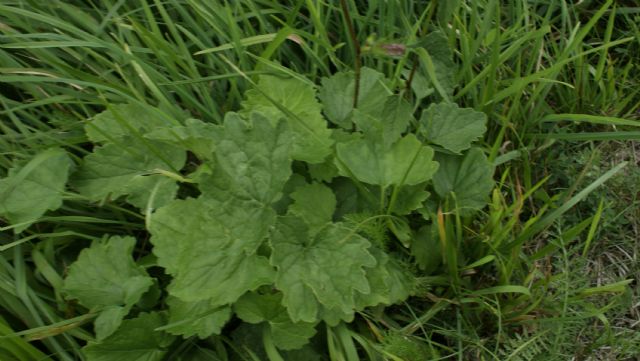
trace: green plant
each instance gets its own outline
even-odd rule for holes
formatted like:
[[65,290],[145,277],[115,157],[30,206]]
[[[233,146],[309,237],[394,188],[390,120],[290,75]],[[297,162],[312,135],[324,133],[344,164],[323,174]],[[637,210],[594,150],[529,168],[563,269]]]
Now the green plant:
[[[634,139],[639,98],[636,49],[639,40],[635,9],[611,1],[581,1],[578,5],[550,1],[7,1],[0,5],[0,182],[11,191],[0,195],[0,308],[7,313],[7,336],[0,336],[0,345],[15,352],[20,336],[60,360],[83,359],[83,346],[93,358],[102,355],[111,347],[130,348],[141,337],[152,357],[178,360],[397,360],[423,356],[435,359],[456,356],[459,360],[552,357],[554,353],[582,357],[610,343],[620,355],[633,354],[633,348],[613,337],[587,338],[591,330],[611,330],[603,320],[620,316],[626,271],[594,282],[587,264],[579,262],[581,254],[600,263],[601,237],[633,239],[605,197],[615,196],[622,174],[633,174],[611,162],[593,171],[581,163],[578,172],[545,166],[566,163],[576,148],[561,148],[578,140]],[[276,257],[288,245],[272,241],[285,236],[302,242],[302,235],[323,245],[329,237],[347,231],[348,250],[360,256],[330,270],[336,273],[352,264],[354,272],[334,289],[335,299],[311,294],[317,310],[332,304],[332,311],[316,312],[312,322],[292,322],[290,313],[310,321],[313,312],[282,296],[299,280],[288,274],[286,278],[267,259],[281,267],[286,257]],[[173,264],[174,247],[196,242],[231,254],[247,254],[247,261],[231,257],[240,266],[265,272],[232,273],[234,264],[218,262],[220,253],[190,255],[210,270],[220,271],[211,279],[198,277],[195,262]],[[243,237],[238,249],[211,235],[244,219],[241,232],[229,232],[229,237]],[[230,276],[234,281],[223,285],[235,292],[212,294],[212,283]],[[354,321],[314,325],[316,320],[341,316]],[[43,197],[23,202],[16,191],[26,190]],[[90,287],[103,281],[101,271],[113,281],[107,289]],[[614,242],[623,255],[633,242]],[[417,151],[407,167],[404,148]],[[633,333],[631,320],[616,335]],[[226,306],[248,287],[255,290]],[[201,231],[177,234],[191,224]],[[423,178],[440,163],[432,179]],[[533,335],[533,341],[512,334]],[[609,178],[613,186],[599,188]]]

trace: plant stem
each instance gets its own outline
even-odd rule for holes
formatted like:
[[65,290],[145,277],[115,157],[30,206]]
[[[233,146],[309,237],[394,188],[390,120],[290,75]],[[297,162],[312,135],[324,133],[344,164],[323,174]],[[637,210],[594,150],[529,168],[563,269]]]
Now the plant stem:
[[357,108],[359,94],[360,78],[361,61],[360,57],[361,53],[360,45],[357,38],[353,23],[351,18],[346,0],[340,0],[341,7],[344,18],[348,28],[350,37],[353,44],[355,56],[354,66],[355,76],[355,83],[353,104],[353,108]]

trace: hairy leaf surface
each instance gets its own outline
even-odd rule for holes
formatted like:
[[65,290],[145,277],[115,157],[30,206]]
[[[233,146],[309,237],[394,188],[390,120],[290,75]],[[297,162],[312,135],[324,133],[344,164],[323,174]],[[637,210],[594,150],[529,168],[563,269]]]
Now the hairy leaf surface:
[[283,303],[287,308],[292,321],[317,322],[320,306],[335,308],[343,314],[350,315],[355,307],[355,292],[370,293],[370,288],[365,275],[364,267],[373,267],[376,261],[367,250],[371,243],[340,223],[327,225],[314,235],[310,235],[308,227],[301,218],[292,216],[280,217],[271,238],[272,251],[271,262],[277,268],[276,287],[284,293]]
[[274,272],[267,259],[256,252],[266,236],[269,227],[275,222],[275,212],[254,201],[244,201],[233,198],[223,202],[207,197],[201,197],[197,199],[178,200],[158,210],[153,216],[150,223],[151,241],[154,246],[153,252],[158,256],[158,262],[174,278],[169,288],[170,294],[186,302],[210,300],[212,306],[222,306],[233,302],[245,292],[273,281]]
[[[271,122],[259,113],[251,113],[250,120],[246,121],[236,114],[230,113],[225,118],[224,127],[220,129],[216,137],[216,163],[229,181],[229,189],[239,198],[255,200],[268,206],[280,199],[284,185],[291,175],[291,157],[292,135],[288,130],[287,124],[282,121]],[[203,192],[208,192],[207,186],[203,184]]]

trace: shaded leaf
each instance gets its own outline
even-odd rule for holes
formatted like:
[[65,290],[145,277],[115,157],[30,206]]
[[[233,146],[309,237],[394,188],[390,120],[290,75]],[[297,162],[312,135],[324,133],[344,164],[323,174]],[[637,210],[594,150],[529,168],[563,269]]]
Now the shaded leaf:
[[314,183],[300,187],[290,195],[295,202],[289,208],[289,213],[298,216],[304,220],[309,227],[312,234],[331,221],[336,208],[336,198],[331,188],[319,183]]
[[100,342],[90,342],[82,349],[87,361],[161,361],[167,352],[169,346],[173,341],[175,337],[161,331],[155,331],[155,329],[162,326],[166,321],[164,314],[156,313],[141,313],[137,318],[123,321],[121,327],[113,334]]
[[411,245],[411,251],[419,268],[427,274],[429,274],[435,271],[442,261],[442,253],[437,231],[436,227],[429,225],[421,227],[417,232]]
[[286,350],[298,349],[308,343],[310,338],[314,336],[316,332],[314,323],[300,322],[294,322],[290,319],[286,309],[281,304],[282,298],[282,294],[260,295],[256,293],[247,293],[234,304],[234,308],[237,314],[243,321],[256,324],[257,323],[266,322],[272,335],[274,343],[279,349]]
[[489,193],[494,186],[493,177],[494,168],[480,149],[473,148],[463,156],[442,154],[438,154],[436,158],[440,164],[440,168],[433,178],[434,189],[441,198],[449,197],[452,193],[455,194],[455,203],[451,202],[451,206],[457,206],[457,209],[463,212],[484,207],[487,203]]
[[357,308],[362,309],[380,304],[389,305],[403,301],[409,297],[415,287],[415,278],[410,273],[382,250],[376,246],[369,249],[371,253],[376,259],[377,263],[375,267],[370,268],[366,268],[366,276],[368,281],[371,286],[371,292],[367,294],[356,293]]

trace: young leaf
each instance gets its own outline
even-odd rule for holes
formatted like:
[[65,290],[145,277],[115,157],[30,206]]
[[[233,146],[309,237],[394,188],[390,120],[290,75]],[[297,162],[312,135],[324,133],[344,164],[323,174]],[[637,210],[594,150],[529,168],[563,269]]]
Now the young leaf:
[[0,216],[6,218],[13,225],[22,224],[14,228],[14,233],[19,233],[27,228],[48,210],[58,209],[62,204],[62,196],[69,173],[73,163],[65,151],[58,148],[52,148],[38,154],[22,167],[10,169],[7,177],[0,180]]
[[380,142],[369,139],[361,139],[337,145],[337,155],[339,160],[348,168],[349,172],[343,172],[345,176],[351,173],[359,180],[366,183],[387,187],[391,185],[415,185],[429,180],[438,168],[438,163],[432,160],[434,152],[432,148],[425,146],[413,135],[409,134],[400,139],[388,149]]
[[186,159],[185,152],[176,147],[158,143],[153,143],[159,154],[152,153],[142,145],[131,143],[129,147],[123,148],[119,145],[109,143],[96,149],[84,158],[83,164],[75,175],[73,184],[81,194],[94,201],[100,201],[110,197],[114,199],[120,196],[128,195],[127,202],[139,208],[145,208],[154,187],[159,187],[153,204],[156,208],[165,204],[174,198],[177,187],[175,181],[163,175],[157,174],[159,170],[169,171],[182,168]]
[[364,267],[373,267],[377,262],[367,250],[371,244],[355,232],[339,223],[327,225],[314,236],[310,236],[308,227],[301,218],[292,216],[280,217],[271,238],[272,251],[271,262],[277,268],[276,287],[284,293],[283,303],[286,307],[293,322],[317,322],[320,306],[335,308],[343,314],[352,314],[355,307],[354,292],[369,293],[370,289],[365,276]]
[[331,146],[334,142],[330,139],[331,133],[321,113],[322,107],[316,99],[316,93],[314,87],[301,80],[294,78],[285,79],[274,76],[262,75],[258,83],[258,89],[253,89],[246,92],[246,99],[242,105],[246,112],[256,111],[262,113],[270,120],[274,122],[281,118],[285,118],[294,134],[293,158],[311,163],[321,163],[327,155],[331,154]]
[[100,113],[92,118],[85,127],[85,131],[88,137],[92,142],[99,143],[103,143],[112,140],[119,140],[131,136],[133,130],[134,131],[144,134],[156,128],[167,126],[166,122],[157,116],[147,107],[140,104],[121,104],[109,106],[110,108]]
[[196,119],[187,119],[184,126],[164,127],[158,128],[146,134],[144,138],[160,141],[171,144],[192,152],[201,160],[209,160],[213,159],[213,153],[215,146],[215,136],[217,127],[210,123],[206,123]]
[[153,313],[141,313],[137,318],[123,321],[119,329],[113,334],[100,342],[90,342],[82,349],[87,361],[160,361],[163,359],[175,337],[161,331],[154,330],[164,325],[166,321],[164,314],[155,312]]
[[300,322],[294,322],[290,319],[286,309],[282,305],[282,294],[262,295],[255,293],[247,293],[234,304],[234,309],[239,318],[246,322],[255,324],[265,322],[267,323],[273,339],[274,343],[279,349],[286,350],[298,349],[307,344],[309,339],[314,336],[316,332],[314,323]]
[[488,195],[494,185],[493,178],[494,168],[480,149],[473,148],[463,156],[442,154],[438,154],[436,158],[440,164],[440,168],[433,178],[434,189],[441,198],[449,197],[451,193],[455,194],[455,203],[451,202],[451,206],[456,206],[463,213],[475,209],[479,209],[486,205]]
[[153,280],[147,275],[144,269],[136,264],[131,256],[136,240],[132,237],[120,237],[114,236],[103,242],[94,242],[90,247],[83,250],[76,261],[69,268],[68,275],[64,282],[63,291],[69,299],[77,299],[80,304],[92,310],[102,311],[96,320],[96,333],[99,340],[104,338],[116,330],[123,318],[153,284]]
[[169,317],[168,324],[160,329],[174,335],[180,335],[186,338],[196,336],[202,339],[221,332],[222,328],[231,317],[231,309],[227,306],[212,306],[210,301],[206,300],[193,302],[185,302],[175,297],[168,296],[167,303],[169,307]]
[[482,137],[486,129],[486,115],[470,108],[459,108],[456,104],[446,103],[441,103],[437,104],[433,104],[423,112],[420,121],[421,125],[420,132],[431,142],[439,145],[455,153],[459,153],[463,150],[470,148],[472,142]]
[[170,274],[174,277],[169,289],[170,294],[186,302],[209,300],[212,306],[220,306],[232,303],[244,293],[273,281],[274,272],[267,259],[257,254],[258,248],[266,237],[268,229],[275,221],[275,212],[254,201],[244,201],[232,197],[222,202],[210,197],[201,196],[197,199],[177,200],[160,209],[151,217],[149,230],[152,234],[151,241],[154,246],[153,252],[158,258],[158,263]]
[[[329,78],[323,78],[319,94],[324,106],[324,111],[328,119],[335,124],[345,129],[350,130],[352,126],[355,82],[353,72],[342,72],[334,75]],[[387,98],[391,94],[388,88],[384,84],[384,75],[370,68],[362,67],[360,77],[360,87],[358,97],[358,109],[363,111],[367,114],[380,114]]]
[[303,219],[310,229],[311,234],[315,234],[315,232],[331,221],[336,208],[336,198],[331,189],[331,188],[319,183],[313,183],[299,188],[290,195],[295,202],[289,208],[289,213],[298,216]]

